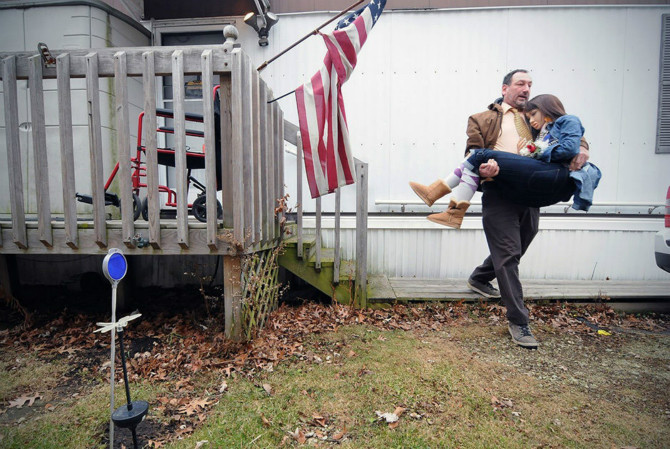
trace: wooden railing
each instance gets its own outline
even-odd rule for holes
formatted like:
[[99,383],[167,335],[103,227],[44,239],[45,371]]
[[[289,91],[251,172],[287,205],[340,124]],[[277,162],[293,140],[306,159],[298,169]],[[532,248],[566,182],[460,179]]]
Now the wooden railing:
[[[356,202],[355,271],[354,276],[356,305],[367,307],[367,230],[368,208],[368,164],[355,158],[356,182]],[[296,146],[296,187],[297,203],[296,207],[297,239],[297,252],[298,258],[303,258],[303,241],[304,237],[303,218],[303,154],[302,139],[300,133],[295,125],[285,121],[285,139]],[[340,281],[341,247],[340,213],[341,209],[341,187],[335,190],[334,211],[334,265],[332,282],[337,285]],[[319,270],[321,266],[322,228],[322,203],[320,197],[315,199],[315,269]]]
[[[0,229],[0,253],[39,253],[104,252],[110,246],[125,246],[125,253],[163,253],[238,254],[272,246],[280,239],[279,221],[274,212],[277,198],[283,198],[283,114],[277,103],[267,104],[274,97],[244,52],[234,44],[236,29],[222,46],[112,48],[54,51],[56,66],[46,65],[37,53],[0,53],[4,99],[7,159],[10,191],[11,229],[6,221]],[[184,75],[202,75],[206,203],[206,226],[188,218]],[[176,221],[161,224],[159,193],[159,170],[157,146],[156,76],[173,76]],[[85,78],[88,115],[89,153],[91,173],[92,223],[82,223],[83,215],[78,216],[75,195],[75,167],[70,80],[74,78]],[[113,77],[115,121],[121,215],[120,227],[106,217],[100,91],[100,79]],[[131,149],[135,147],[129,132],[128,78],[142,79],[144,119],[142,140],[146,158],[146,198],[149,224],[134,221]],[[23,185],[17,83],[28,79],[33,143],[37,227],[26,217],[24,193],[32,191]],[[47,148],[43,84],[44,79],[57,79],[59,124],[61,171],[49,171],[47,153],[58,149]],[[217,218],[217,193],[215,142],[215,125],[221,129],[222,219]],[[55,221],[52,212],[49,186],[59,174],[62,187],[63,217]],[[221,114],[219,124],[215,123],[214,100],[208,92],[216,74],[220,77]],[[138,245],[138,231],[148,231],[148,246]]]

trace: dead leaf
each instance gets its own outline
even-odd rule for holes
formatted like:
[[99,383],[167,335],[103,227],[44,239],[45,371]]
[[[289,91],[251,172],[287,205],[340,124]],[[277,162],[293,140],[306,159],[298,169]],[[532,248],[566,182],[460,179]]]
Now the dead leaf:
[[273,391],[271,385],[267,384],[263,384],[262,387],[265,391],[267,394],[271,396],[273,393]]
[[292,432],[288,431],[288,432],[299,444],[303,444],[307,441],[305,434],[300,428],[296,428],[295,432]]
[[207,440],[201,440],[196,443],[195,449],[201,449],[205,444],[209,444],[209,441]]
[[225,393],[223,392],[227,391],[228,387],[227,383],[224,381],[223,381],[219,389],[219,393]]
[[388,427],[393,430],[399,426],[399,421],[397,421],[388,424]]
[[271,423],[262,413],[261,415],[261,419],[263,426],[267,428],[271,427]]
[[342,430],[336,433],[332,436],[332,439],[336,441],[339,441],[345,436],[346,432],[346,425]]
[[399,417],[394,413],[383,413],[379,411],[375,411],[379,420],[384,420],[388,423],[393,423],[398,421]]
[[9,408],[15,407],[20,408],[27,403],[29,407],[33,405],[34,401],[43,398],[38,394],[33,396],[27,395],[22,396],[13,400],[9,401]]

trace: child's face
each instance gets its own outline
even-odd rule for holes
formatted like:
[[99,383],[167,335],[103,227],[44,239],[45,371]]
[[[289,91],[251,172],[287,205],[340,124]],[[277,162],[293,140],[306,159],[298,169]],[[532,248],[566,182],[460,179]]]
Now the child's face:
[[545,116],[539,109],[535,109],[527,112],[527,116],[532,127],[537,130],[540,130],[545,122]]

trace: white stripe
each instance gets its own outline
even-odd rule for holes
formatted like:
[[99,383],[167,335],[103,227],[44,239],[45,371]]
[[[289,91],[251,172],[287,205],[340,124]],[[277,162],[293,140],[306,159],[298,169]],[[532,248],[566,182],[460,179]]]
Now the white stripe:
[[319,193],[323,192],[323,187],[325,180],[320,161],[318,149],[319,136],[317,131],[318,129],[318,120],[317,120],[312,83],[310,81],[304,85],[304,91],[306,118],[308,123],[310,144],[312,151],[312,159],[315,181]]

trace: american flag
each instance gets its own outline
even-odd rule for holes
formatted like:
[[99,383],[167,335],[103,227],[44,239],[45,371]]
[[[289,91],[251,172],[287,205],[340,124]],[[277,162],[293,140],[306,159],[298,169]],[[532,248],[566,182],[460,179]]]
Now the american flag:
[[322,68],[308,82],[296,89],[296,99],[303,146],[306,173],[312,198],[331,193],[338,187],[354,183],[354,162],[350,145],[341,87],[351,74],[357,63],[357,55],[366,40],[369,33],[381,14],[387,0],[372,0],[369,4],[343,18],[332,33],[322,34],[327,47],[327,51]]

